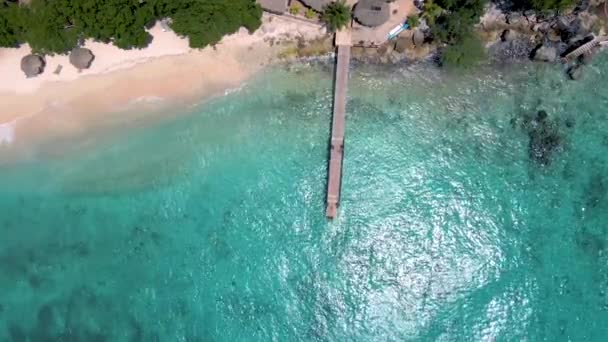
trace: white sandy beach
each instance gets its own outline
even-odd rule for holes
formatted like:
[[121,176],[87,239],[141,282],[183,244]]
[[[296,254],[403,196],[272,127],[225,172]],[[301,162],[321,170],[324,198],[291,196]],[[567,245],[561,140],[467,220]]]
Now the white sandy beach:
[[[79,73],[68,61],[68,56],[47,56],[45,72],[37,77],[27,79],[20,69],[20,59],[30,52],[29,47],[23,46],[17,49],[0,49],[0,143],[14,142],[26,137],[41,135],[60,135],[82,132],[100,122],[108,119],[108,112],[121,112],[135,105],[150,102],[187,102],[222,93],[238,86],[272,60],[281,48],[276,45],[271,47],[267,40],[301,37],[311,40],[326,33],[318,26],[268,15],[264,15],[262,27],[252,35],[243,29],[237,33],[226,37],[214,48],[209,47],[202,50],[191,50],[186,40],[170,32],[163,32],[159,24],[149,31],[155,37],[149,47],[139,50],[122,50],[110,45],[87,41],[85,46],[93,51],[95,58],[91,67]],[[63,65],[59,75],[53,73],[58,65]],[[120,117],[123,122],[130,118]]]

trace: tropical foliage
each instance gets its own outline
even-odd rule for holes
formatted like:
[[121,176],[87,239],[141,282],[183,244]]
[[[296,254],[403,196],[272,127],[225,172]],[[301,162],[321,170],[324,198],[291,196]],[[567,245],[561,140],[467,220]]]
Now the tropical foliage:
[[418,15],[415,14],[408,17],[407,20],[408,25],[413,28],[418,27],[420,23],[420,20]]
[[436,6],[433,2],[432,7],[439,15],[435,16],[428,16],[434,19],[428,22],[431,27],[431,31],[435,40],[448,44],[444,50],[442,56],[442,64],[448,66],[458,65],[466,67],[475,63],[484,56],[484,52],[480,42],[473,33],[473,26],[478,23],[480,17],[483,13],[486,0],[436,0]]
[[255,31],[261,24],[262,9],[255,2],[255,0],[233,0],[229,1],[221,0],[184,0],[180,1],[170,0],[157,0],[159,1],[178,2],[182,5],[175,10],[163,15],[173,19],[172,27],[175,32],[181,35],[189,38],[190,46],[196,48],[200,48],[218,43],[224,35],[236,32],[240,27],[244,27],[251,32]]
[[313,10],[309,8],[310,9],[307,9],[305,13],[305,17],[308,19],[312,19],[316,17],[316,12]]
[[444,10],[432,0],[429,0],[425,2],[424,6],[424,10],[421,16],[423,18],[424,18],[429,25],[433,25],[438,17],[442,14]]
[[577,2],[577,0],[525,0],[522,7],[527,8],[532,8],[541,11],[558,9],[557,10],[568,8],[574,6]]
[[350,22],[352,14],[351,13],[351,8],[346,4],[344,0],[338,0],[340,1],[332,2],[325,6],[321,15],[321,19],[325,24],[330,31],[334,32],[346,26]]
[[189,38],[191,47],[198,48],[217,43],[224,35],[236,32],[242,26],[253,32],[261,25],[262,10],[255,0],[151,0],[144,1],[135,0],[32,0],[29,6],[21,6],[0,1],[0,47],[11,47],[23,42],[28,42],[34,52],[46,54],[61,53],[68,51],[77,45],[80,40],[88,38],[110,43],[124,49],[146,47],[152,38],[144,29],[159,18],[171,18],[174,31],[178,34]]
[[290,13],[294,15],[298,15],[302,9],[301,5],[298,3],[294,3],[290,6],[289,11]]
[[485,58],[485,50],[479,38],[473,34],[468,35],[460,38],[460,40],[449,46],[444,49],[441,58],[441,62],[443,66],[450,67],[469,68],[474,66]]
[[125,49],[136,47],[137,48],[145,47],[152,38],[145,30],[145,25],[154,21],[155,17],[153,8],[145,2],[140,3],[138,0],[106,0],[102,1],[92,0],[71,0],[74,22],[78,31],[82,33],[84,37],[91,38],[104,42],[111,42],[118,47]]
[[18,14],[18,7],[15,5],[7,5],[0,3],[0,46],[7,47],[16,47],[19,43],[19,37],[21,34],[23,28],[23,24],[21,21],[22,17]]

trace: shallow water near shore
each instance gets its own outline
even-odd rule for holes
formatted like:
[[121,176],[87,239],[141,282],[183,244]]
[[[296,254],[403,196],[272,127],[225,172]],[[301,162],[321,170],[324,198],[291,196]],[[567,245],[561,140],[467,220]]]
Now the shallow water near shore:
[[[322,65],[267,69],[240,90],[190,109],[190,113],[156,124],[98,135],[76,142],[79,148],[61,155],[44,153],[44,147],[30,147],[31,158],[0,166],[0,341],[74,340],[85,341],[251,341],[492,340],[603,341],[608,331],[608,132],[608,56],[602,55],[578,82],[568,81],[559,66],[521,63],[509,69],[486,68],[469,74],[449,74],[421,65],[391,69],[357,66],[352,75],[349,96],[342,201],[339,219],[328,223],[323,216],[332,94],[330,69]],[[541,136],[543,160],[530,153],[531,140],[545,124],[552,137]],[[536,120],[539,110],[547,111],[547,121]]]

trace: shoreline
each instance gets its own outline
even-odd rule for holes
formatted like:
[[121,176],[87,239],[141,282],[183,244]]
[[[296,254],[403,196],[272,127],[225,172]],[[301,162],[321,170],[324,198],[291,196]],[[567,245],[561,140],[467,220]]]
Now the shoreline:
[[[325,36],[325,30],[316,25],[297,22],[264,14],[262,27],[251,35],[243,29],[236,33],[225,37],[217,46],[196,50],[187,47],[187,41],[171,32],[163,32],[158,24],[150,31],[156,40],[147,49],[122,51],[112,46],[91,42],[84,45],[92,49],[96,57],[91,68],[80,73],[67,61],[68,56],[52,56],[48,58],[45,73],[36,78],[26,79],[19,67],[20,58],[30,52],[26,45],[16,49],[0,49],[0,71],[10,71],[3,74],[4,86],[0,86],[0,103],[3,109],[0,113],[0,146],[10,146],[54,136],[68,136],[89,131],[100,125],[127,123],[159,115],[124,115],[124,113],[149,112],[175,105],[185,105],[214,97],[241,86],[246,80],[281,57],[281,51],[287,48],[297,39],[311,41]],[[64,65],[60,76],[52,74],[56,64]]]
[[[265,13],[262,26],[252,34],[243,29],[226,37],[216,46],[198,50],[189,49],[187,40],[164,30],[158,24],[149,30],[154,39],[148,48],[140,50],[122,50],[110,45],[89,41],[85,44],[96,56],[90,69],[79,72],[71,65],[65,55],[48,57],[45,72],[36,78],[26,79],[19,67],[19,59],[30,52],[26,45],[16,49],[0,49],[0,72],[7,81],[0,84],[0,146],[12,146],[22,142],[39,141],[52,136],[67,136],[89,132],[101,125],[116,124],[125,125],[132,121],[166,118],[172,116],[137,114],[160,111],[173,105],[185,105],[206,100],[242,86],[245,81],[267,66],[280,61],[306,60],[308,56],[316,58],[331,50],[326,33],[319,25]],[[403,50],[398,51],[399,40],[387,43],[376,49],[353,47],[353,63],[392,65],[435,62],[439,55],[436,44],[426,42],[421,45],[416,43],[413,30],[398,39],[407,40]],[[495,13],[496,8],[491,8],[477,29],[488,33],[486,44],[490,64],[502,65],[532,60],[529,55],[535,45],[526,34],[520,34],[514,39],[501,39],[496,32],[508,31],[511,24],[502,24],[503,17]],[[62,73],[56,76],[53,72],[57,65],[63,65]]]

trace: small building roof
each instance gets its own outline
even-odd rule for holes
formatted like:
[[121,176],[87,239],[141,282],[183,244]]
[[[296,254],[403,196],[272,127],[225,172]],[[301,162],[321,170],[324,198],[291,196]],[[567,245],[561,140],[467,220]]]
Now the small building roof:
[[365,26],[374,27],[382,25],[390,19],[390,10],[389,3],[384,0],[361,0],[355,5],[354,14],[355,19],[360,23]]
[[309,7],[318,12],[322,11],[324,7],[330,3],[334,2],[334,0],[301,0],[305,5]]
[[38,55],[31,54],[22,58],[20,66],[22,71],[24,72],[27,78],[34,77],[43,72],[45,64],[44,58]]
[[69,57],[70,63],[78,69],[85,69],[89,68],[91,64],[95,57],[91,51],[91,50],[84,48],[74,48],[71,52]]
[[285,13],[288,9],[290,0],[257,0],[257,2],[262,8],[264,10],[268,12],[272,12],[274,13],[281,14]]

